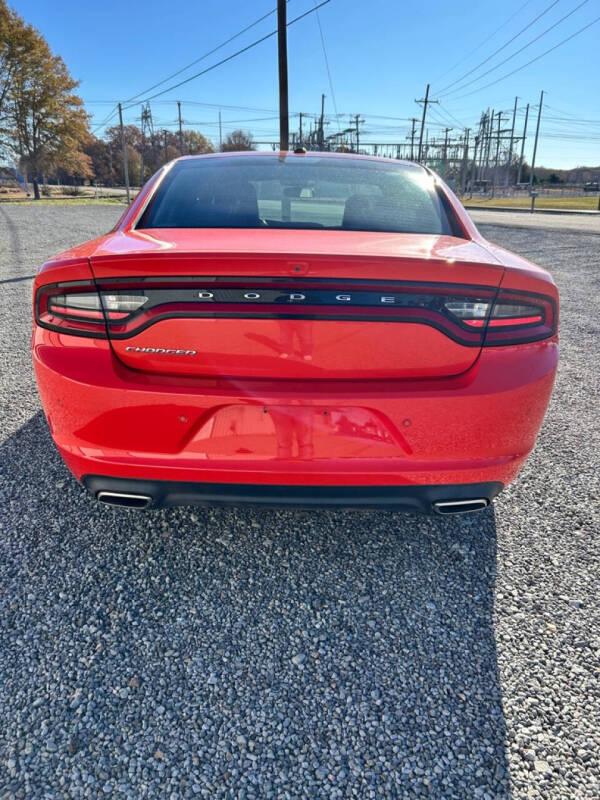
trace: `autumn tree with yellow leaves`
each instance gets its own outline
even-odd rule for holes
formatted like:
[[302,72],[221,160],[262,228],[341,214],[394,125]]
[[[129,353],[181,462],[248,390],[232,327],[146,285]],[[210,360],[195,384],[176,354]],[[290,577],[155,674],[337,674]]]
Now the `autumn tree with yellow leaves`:
[[0,148],[5,156],[18,159],[21,169],[26,171],[33,185],[35,198],[40,199],[39,184],[41,176],[58,169],[79,177],[92,177],[90,157],[82,151],[90,138],[87,115],[80,97],[75,93],[78,83],[71,76],[62,58],[53,54],[42,35],[8,7],[5,0],[0,0]]

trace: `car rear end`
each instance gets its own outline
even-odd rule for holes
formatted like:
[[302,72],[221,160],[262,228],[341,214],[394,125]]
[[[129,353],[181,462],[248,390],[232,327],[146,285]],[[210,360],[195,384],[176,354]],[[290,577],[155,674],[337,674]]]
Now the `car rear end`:
[[[444,513],[482,509],[516,475],[534,443],[550,396],[557,362],[557,292],[548,274],[530,264],[486,245],[446,191],[421,168],[412,166],[402,185],[389,178],[401,168],[393,163],[381,180],[379,163],[355,159],[254,156],[187,160],[154,180],[113,234],[46,265],[35,280],[34,360],[42,401],[55,442],[71,471],[100,500],[138,508],[185,503],[396,507]],[[398,208],[408,209],[398,222]]]

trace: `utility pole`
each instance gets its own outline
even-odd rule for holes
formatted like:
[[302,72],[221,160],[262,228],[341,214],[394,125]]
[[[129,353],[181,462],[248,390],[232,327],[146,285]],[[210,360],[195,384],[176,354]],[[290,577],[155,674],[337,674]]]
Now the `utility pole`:
[[288,76],[287,53],[287,21],[286,17],[287,5],[287,0],[278,0],[277,5],[278,33],[279,89],[280,142],[280,151],[287,151],[289,148],[289,121],[288,98]]
[[356,114],[354,117],[355,124],[356,138],[356,149],[357,155],[359,152],[359,124],[365,120],[360,119],[360,115]]
[[426,89],[425,98],[420,100],[414,100],[419,104],[423,103],[423,111],[420,131],[418,153],[417,159],[420,163],[422,155],[423,137],[425,128],[427,105],[440,102],[437,100],[429,100],[430,84],[427,84]]
[[475,135],[474,144],[474,149],[473,158],[469,175],[470,189],[472,193],[474,180],[477,180],[478,174],[478,164],[477,162],[479,147],[482,141],[482,137],[484,114],[482,113],[479,124],[478,131]]
[[153,121],[151,109],[149,102],[147,102],[145,109],[144,120],[149,137],[150,147],[150,153],[151,169],[155,169],[157,167],[156,144],[156,138],[153,125]]
[[471,167],[469,171],[469,176],[468,181],[471,195],[473,190],[473,182],[476,177],[477,163],[477,159],[478,149],[481,137],[481,121],[480,123],[479,133],[475,135],[474,142],[474,146],[473,159],[471,163]]
[[319,124],[319,130],[318,139],[319,149],[323,151],[324,143],[324,110],[325,94],[322,94],[321,103],[321,112]]
[[299,134],[300,146],[302,146],[303,142],[303,131],[302,126],[303,112],[299,112]]
[[445,128],[445,136],[443,150],[443,159],[442,159],[444,174],[445,176],[447,164],[448,137],[448,133],[454,129],[450,128]]
[[412,126],[410,138],[411,145],[410,146],[410,160],[414,162],[414,145],[416,130],[416,125],[418,120],[415,118],[411,118]]
[[141,111],[141,147],[140,174],[140,187],[144,186],[144,168],[145,146],[145,108],[142,104]]
[[463,158],[461,168],[461,187],[464,194],[466,190],[467,179],[468,165],[468,160],[469,142],[470,128],[465,128],[464,141]]
[[487,139],[485,155],[484,174],[484,180],[488,181],[489,168],[489,164],[491,151],[493,132],[493,123],[495,115],[495,112],[492,108],[491,114],[488,115],[487,126]]
[[540,99],[534,144],[529,185],[530,183],[531,207],[531,211],[534,212],[535,198],[533,191],[534,172],[537,149],[540,125],[543,103],[544,90],[541,91]]
[[505,182],[505,186],[508,188],[510,181],[510,174],[512,157],[515,126],[518,97],[515,97],[510,138],[507,166]]
[[129,180],[128,163],[125,139],[121,103],[118,103],[119,120],[120,128],[122,151],[123,164],[127,204],[130,204],[130,191]]
[[221,115],[221,111],[219,110],[218,118],[219,130],[219,150],[222,151],[222,130]]
[[493,185],[495,188],[497,176],[497,172],[499,157],[500,140],[501,130],[501,123],[503,112],[499,110],[498,115],[498,121],[496,139],[496,149],[494,162],[493,179]]
[[529,108],[529,104],[527,104],[524,125],[519,163],[517,179],[517,184],[521,183],[523,161],[524,159],[524,152],[526,137],[528,120]]
[[488,110],[482,114],[482,119],[479,163],[477,173],[478,180],[481,181],[484,179],[484,153],[486,146],[487,129],[489,117],[489,107]]
[[179,137],[180,153],[182,155],[184,154],[183,141],[182,121],[181,110],[181,102],[177,100],[178,110]]
[[168,133],[166,129],[163,130],[164,151],[165,158],[165,162],[168,161],[168,152],[167,133]]

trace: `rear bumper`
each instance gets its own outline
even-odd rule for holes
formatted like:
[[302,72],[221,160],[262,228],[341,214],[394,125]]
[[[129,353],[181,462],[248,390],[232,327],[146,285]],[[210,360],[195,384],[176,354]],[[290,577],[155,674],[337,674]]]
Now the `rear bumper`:
[[[281,487],[304,487],[308,497],[313,487],[344,487],[362,494],[371,486],[378,505],[384,498],[376,492],[385,487],[407,487],[407,492],[391,492],[392,498],[415,497],[414,508],[421,488],[488,483],[506,485],[513,480],[533,446],[551,395],[558,357],[557,340],[485,350],[472,368],[455,378],[402,381],[310,382],[163,378],[129,370],[114,358],[107,342],[68,336],[35,327],[33,340],[34,362],[42,402],[56,446],[76,478],[100,476],[169,485],[158,493],[162,498],[177,497],[178,486],[191,484],[266,486],[269,494]],[[233,503],[244,502],[240,491]],[[197,485],[189,495],[199,495]]]
[[[269,507],[280,508],[327,508],[390,509],[422,512],[457,513],[485,508],[502,489],[502,484],[497,482],[457,485],[407,486],[310,486],[227,484],[157,481],[116,478],[104,476],[87,475],[81,480],[93,497],[109,504],[142,509],[184,505]],[[458,501],[455,509],[449,501]],[[466,501],[474,501],[472,507]]]

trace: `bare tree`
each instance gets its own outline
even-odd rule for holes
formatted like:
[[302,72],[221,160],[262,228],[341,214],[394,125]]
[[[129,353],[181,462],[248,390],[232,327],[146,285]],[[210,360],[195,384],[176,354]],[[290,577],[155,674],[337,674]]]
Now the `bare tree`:
[[221,148],[223,152],[242,151],[255,150],[256,148],[253,141],[253,137],[251,133],[238,129],[229,134],[223,143]]

